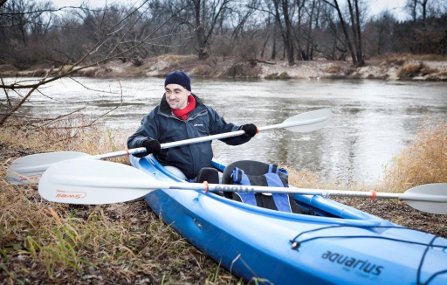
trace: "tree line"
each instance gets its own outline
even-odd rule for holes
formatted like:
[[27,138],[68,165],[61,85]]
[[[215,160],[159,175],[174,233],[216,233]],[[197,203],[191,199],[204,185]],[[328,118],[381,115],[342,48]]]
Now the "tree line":
[[0,0],[0,64],[7,64],[22,69],[41,64],[58,66],[84,64],[96,64],[114,59],[139,65],[146,58],[169,53],[182,54],[196,54],[200,60],[212,57],[236,57],[248,61],[286,59],[290,66],[302,61],[324,58],[332,60],[350,60],[355,66],[361,66],[368,58],[394,53],[436,54],[447,55],[447,3],[442,0],[407,0],[406,5],[407,20],[397,20],[390,11],[385,11],[379,15],[371,16],[365,1],[357,0],[249,0],[242,1],[230,0],[145,0],[126,5],[111,5],[101,8],[94,8],[87,6],[55,8],[51,1],[17,0],[10,1]]

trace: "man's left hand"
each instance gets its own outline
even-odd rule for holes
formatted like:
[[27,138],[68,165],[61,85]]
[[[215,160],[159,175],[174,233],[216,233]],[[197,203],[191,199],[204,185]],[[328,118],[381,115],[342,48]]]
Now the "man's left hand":
[[254,137],[256,135],[257,131],[258,131],[256,126],[253,124],[246,124],[241,126],[241,129],[244,130],[245,134],[251,137]]

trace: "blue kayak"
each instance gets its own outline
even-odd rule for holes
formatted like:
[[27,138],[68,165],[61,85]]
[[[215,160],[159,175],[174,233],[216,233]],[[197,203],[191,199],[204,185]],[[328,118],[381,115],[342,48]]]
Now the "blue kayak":
[[[145,200],[153,211],[192,244],[215,260],[233,274],[247,281],[278,284],[447,284],[447,240],[430,234],[406,228],[318,195],[293,195],[294,200],[313,214],[302,214],[288,213],[267,209],[235,201],[216,194],[193,190],[158,189],[146,195]],[[181,181],[150,156],[140,159],[132,156],[131,161],[133,166],[142,170],[160,181]],[[214,161],[213,166],[222,172],[226,166]]]

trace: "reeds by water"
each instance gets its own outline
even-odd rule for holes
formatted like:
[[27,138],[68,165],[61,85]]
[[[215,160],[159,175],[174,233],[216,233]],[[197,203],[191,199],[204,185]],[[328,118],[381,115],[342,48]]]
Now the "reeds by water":
[[447,123],[441,122],[433,126],[425,126],[418,132],[414,141],[403,149],[400,154],[395,157],[385,168],[384,182],[382,187],[384,191],[391,191],[400,192],[417,185],[432,183],[447,182]]

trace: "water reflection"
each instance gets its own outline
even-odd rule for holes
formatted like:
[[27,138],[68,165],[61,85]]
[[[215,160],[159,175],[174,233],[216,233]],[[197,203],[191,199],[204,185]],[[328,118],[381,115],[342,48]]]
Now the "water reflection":
[[[213,147],[217,158],[226,163],[239,159],[253,159],[269,162],[280,162],[298,169],[306,169],[320,173],[323,177],[331,181],[369,183],[377,181],[382,173],[383,166],[409,142],[413,139],[417,128],[425,121],[433,122],[447,117],[447,83],[432,82],[424,83],[387,82],[367,80],[349,81],[309,81],[305,80],[237,82],[231,81],[202,81],[193,79],[193,92],[214,108],[229,121],[240,124],[251,122],[261,126],[279,123],[290,117],[303,112],[321,108],[329,108],[334,112],[334,117],[326,128],[307,134],[294,133],[283,130],[274,130],[261,133],[249,143],[239,146],[228,146],[220,142],[214,142]],[[115,106],[121,106],[106,117],[105,124],[112,129],[123,129],[131,133],[137,128],[142,117],[159,102],[163,89],[163,80],[158,78],[105,80],[78,78],[87,89],[72,80],[66,79],[55,82],[43,90],[44,95],[35,94],[20,112],[31,113],[40,117],[55,117],[85,106],[85,112],[90,116],[98,116],[105,113]],[[5,99],[0,97],[3,104]]]

